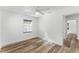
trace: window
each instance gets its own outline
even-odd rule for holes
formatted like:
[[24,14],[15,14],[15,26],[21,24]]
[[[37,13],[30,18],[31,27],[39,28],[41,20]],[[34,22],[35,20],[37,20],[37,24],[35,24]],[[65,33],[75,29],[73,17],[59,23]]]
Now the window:
[[24,19],[24,33],[31,33],[32,31],[32,20],[28,20]]

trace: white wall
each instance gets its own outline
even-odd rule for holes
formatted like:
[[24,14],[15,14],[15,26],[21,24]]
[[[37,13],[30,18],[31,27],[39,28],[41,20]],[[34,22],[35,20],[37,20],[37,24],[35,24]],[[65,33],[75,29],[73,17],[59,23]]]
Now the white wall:
[[[62,46],[63,38],[63,19],[64,21],[63,17],[66,15],[77,13],[79,13],[79,7],[68,7],[66,8],[65,8],[61,10],[55,12],[51,14],[43,15],[45,16],[41,17],[39,23],[40,23],[39,27],[40,25],[40,36],[42,37],[46,37],[46,35],[50,38],[45,40],[50,40],[58,44],[61,44]],[[46,33],[48,34],[45,34]]]
[[[38,22],[36,18],[29,16],[24,15],[17,13],[9,11],[0,11],[2,12],[1,17],[2,15],[1,20],[1,24],[2,28],[1,26],[2,31],[0,32],[2,32],[1,36],[2,34],[2,39],[0,39],[1,41],[1,46],[4,46],[11,43],[20,41],[28,39],[34,37],[38,36],[37,33],[38,35],[37,31],[38,33],[37,26],[38,28],[38,23],[36,22]],[[23,31],[23,19],[27,19],[31,20],[32,18],[33,22],[33,28],[32,26],[33,32],[32,33],[28,33],[24,34]]]
[[2,31],[1,26],[1,15],[2,13],[0,11],[0,49],[1,47],[1,41],[2,37],[1,32],[2,34],[1,29]]
[[[1,27],[0,30],[1,34],[0,32],[1,36],[0,34],[0,41],[1,39],[0,43],[1,41],[0,45],[3,46],[4,46],[11,43],[20,41],[25,40],[32,37],[38,36],[43,38],[44,36],[44,40],[45,39],[49,41],[52,41],[59,44],[62,44],[63,40],[63,16],[66,15],[77,13],[79,13],[79,7],[68,7],[70,8],[65,8],[59,11],[53,12],[55,13],[45,15],[39,19],[39,22],[38,21],[38,18],[30,17],[32,16],[27,16],[17,13],[9,11],[0,11],[1,14],[0,15],[1,26],[0,27]],[[31,34],[27,33],[29,34],[23,34],[23,18],[29,19],[33,19],[33,33]],[[39,23],[39,27],[38,24],[38,23]]]

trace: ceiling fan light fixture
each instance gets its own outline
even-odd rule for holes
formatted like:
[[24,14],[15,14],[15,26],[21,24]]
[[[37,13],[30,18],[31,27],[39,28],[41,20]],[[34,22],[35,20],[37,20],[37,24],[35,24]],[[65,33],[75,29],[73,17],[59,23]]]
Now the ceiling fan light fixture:
[[40,13],[39,12],[35,12],[35,15],[40,15]]

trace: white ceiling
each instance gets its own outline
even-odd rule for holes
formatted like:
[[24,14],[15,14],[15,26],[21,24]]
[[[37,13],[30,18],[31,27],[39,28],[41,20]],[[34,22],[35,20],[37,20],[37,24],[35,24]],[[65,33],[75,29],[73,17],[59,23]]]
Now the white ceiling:
[[61,9],[66,7],[68,6],[0,6],[0,9],[2,9],[15,12],[21,13],[29,15],[35,15],[35,11],[36,13],[37,11],[42,14],[50,13]]

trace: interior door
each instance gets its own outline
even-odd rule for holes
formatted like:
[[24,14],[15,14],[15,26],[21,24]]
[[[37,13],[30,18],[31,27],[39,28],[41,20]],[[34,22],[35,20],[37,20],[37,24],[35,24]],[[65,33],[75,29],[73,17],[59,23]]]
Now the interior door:
[[77,34],[77,27],[78,29],[77,24],[77,20],[68,20],[67,23],[67,35],[69,33],[73,33]]

